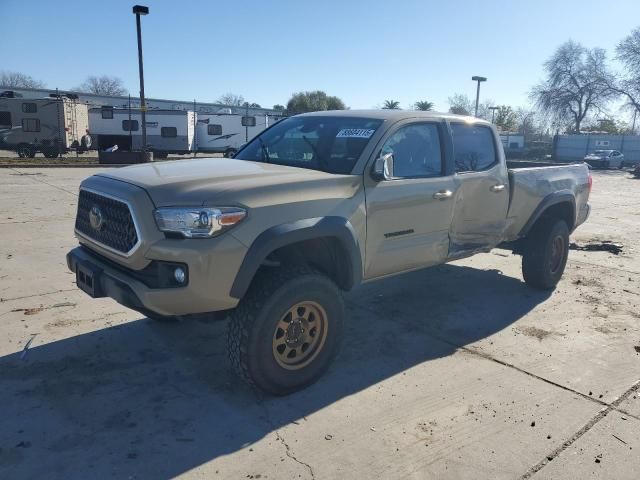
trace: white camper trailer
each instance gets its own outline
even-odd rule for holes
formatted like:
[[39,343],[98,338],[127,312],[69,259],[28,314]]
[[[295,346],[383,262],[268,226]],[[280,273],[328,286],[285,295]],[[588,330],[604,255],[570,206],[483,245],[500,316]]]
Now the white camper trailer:
[[[165,157],[169,154],[185,154],[193,152],[195,147],[194,138],[196,114],[192,111],[174,110],[147,110],[146,118],[147,148],[154,152],[154,156],[161,158]],[[108,106],[89,109],[89,125],[91,135],[97,148],[101,150],[118,145],[119,150],[138,150],[142,148],[141,113],[139,109],[115,108]]]
[[21,158],[33,158],[37,152],[41,152],[48,158],[54,158],[73,149],[86,150],[91,147],[91,138],[87,135],[88,129],[88,108],[86,104],[79,103],[76,98],[69,98],[60,95],[47,98],[32,99],[0,97],[0,148],[16,151]]
[[199,113],[197,118],[196,139],[196,150],[200,152],[223,153],[228,157],[232,156],[240,147],[270,125],[277,121],[282,117],[269,115],[249,116],[222,113],[214,114],[205,114]]

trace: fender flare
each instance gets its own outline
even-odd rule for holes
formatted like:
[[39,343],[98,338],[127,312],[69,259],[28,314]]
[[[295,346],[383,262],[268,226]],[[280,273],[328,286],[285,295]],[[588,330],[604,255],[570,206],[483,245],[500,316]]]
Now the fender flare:
[[526,236],[544,213],[552,206],[563,203],[569,203],[572,208],[572,214],[571,223],[569,226],[569,231],[573,231],[576,223],[576,206],[575,195],[570,190],[564,190],[552,193],[543,198],[542,200],[534,210],[529,219],[519,233],[520,238]]
[[261,233],[253,242],[247,252],[239,269],[230,291],[232,297],[239,299],[245,295],[256,273],[269,254],[278,249],[302,241],[330,237],[338,240],[347,253],[350,260],[348,266],[349,270],[348,281],[343,287],[348,290],[359,284],[362,279],[362,262],[358,240],[352,225],[347,219],[335,216],[327,216],[300,220],[295,222],[277,225],[270,228]]

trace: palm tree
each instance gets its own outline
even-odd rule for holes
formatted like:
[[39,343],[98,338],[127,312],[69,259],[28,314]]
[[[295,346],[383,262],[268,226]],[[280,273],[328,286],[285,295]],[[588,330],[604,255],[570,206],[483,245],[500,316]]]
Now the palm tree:
[[434,106],[434,103],[429,101],[424,100],[422,101],[416,101],[414,105],[415,110],[426,111],[432,111]]
[[400,103],[399,101],[391,100],[385,100],[384,103],[383,109],[400,109]]

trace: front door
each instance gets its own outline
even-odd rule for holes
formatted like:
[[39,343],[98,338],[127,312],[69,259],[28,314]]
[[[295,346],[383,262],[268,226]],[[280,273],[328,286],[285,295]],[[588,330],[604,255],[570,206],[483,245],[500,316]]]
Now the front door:
[[435,122],[420,122],[404,124],[389,132],[378,155],[389,153],[393,154],[391,178],[375,182],[367,177],[366,183],[367,227],[365,269],[365,279],[374,278],[443,262],[447,258],[449,240],[448,235],[455,201],[456,185],[452,175],[445,176],[443,149],[440,141],[444,136],[444,124]]
[[453,258],[492,248],[500,242],[505,229],[509,200],[509,185],[507,169],[498,149],[495,135],[489,126],[471,124],[453,121],[450,125],[452,133],[455,168],[455,181],[458,192],[450,234],[451,241],[449,257]]

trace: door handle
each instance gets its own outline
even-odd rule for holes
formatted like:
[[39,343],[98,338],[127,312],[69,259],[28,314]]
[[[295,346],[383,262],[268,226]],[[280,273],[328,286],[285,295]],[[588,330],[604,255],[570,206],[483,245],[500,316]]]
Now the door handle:
[[444,200],[449,198],[453,196],[453,192],[449,190],[443,190],[437,192],[433,194],[433,198],[435,199]]
[[505,185],[503,184],[498,184],[490,187],[490,191],[495,192],[501,192],[505,190]]

